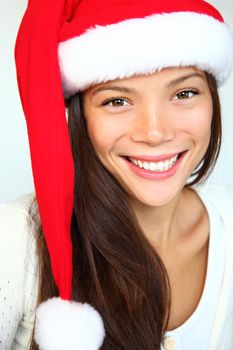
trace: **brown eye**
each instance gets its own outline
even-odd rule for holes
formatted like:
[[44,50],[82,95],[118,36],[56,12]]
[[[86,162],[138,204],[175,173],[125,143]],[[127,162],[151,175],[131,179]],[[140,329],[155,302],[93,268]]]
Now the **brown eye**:
[[112,101],[112,106],[116,107],[123,106],[124,106],[125,102],[123,99],[116,99]]
[[123,107],[128,105],[128,104],[127,100],[126,100],[122,98],[114,98],[116,99],[111,99],[104,102],[103,104],[104,106],[117,107]]
[[175,97],[174,99],[176,100],[187,99],[192,97],[197,94],[198,94],[198,92],[193,90],[184,90],[179,92],[178,92]]

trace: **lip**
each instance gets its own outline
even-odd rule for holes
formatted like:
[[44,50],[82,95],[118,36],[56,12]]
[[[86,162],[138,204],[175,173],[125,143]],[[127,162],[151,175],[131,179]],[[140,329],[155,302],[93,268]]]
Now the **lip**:
[[154,162],[164,161],[174,157],[175,156],[183,152],[175,152],[177,153],[162,154],[164,155],[154,156],[142,155],[134,156],[132,155],[128,156],[128,158],[132,158],[133,159],[145,161]]
[[[128,165],[133,173],[140,177],[147,179],[156,180],[161,180],[169,178],[174,175],[177,171],[181,163],[187,152],[187,151],[179,153],[181,154],[179,158],[173,166],[169,169],[165,171],[161,172],[157,172],[148,170],[141,168],[140,168],[131,162],[126,158],[124,158],[125,161]],[[153,159],[152,162],[156,158],[158,162],[158,160],[166,159],[171,158],[176,155],[178,154],[176,153],[173,154],[168,156],[168,158],[166,154],[166,158],[162,158],[158,159],[158,157],[146,157],[147,159],[143,158],[131,157],[135,159],[145,160],[149,161],[149,159],[148,158]]]

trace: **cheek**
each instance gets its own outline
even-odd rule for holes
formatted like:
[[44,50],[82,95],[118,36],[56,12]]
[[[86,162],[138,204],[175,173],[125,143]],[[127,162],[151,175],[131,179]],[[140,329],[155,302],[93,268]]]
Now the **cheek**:
[[89,137],[95,150],[106,148],[107,144],[106,139],[104,136],[106,131],[105,131],[104,127],[102,127],[100,123],[93,121],[91,121],[87,123],[87,126]]
[[108,118],[102,117],[104,116],[93,115],[93,117],[87,119],[87,126],[89,137],[96,152],[102,154],[107,152],[113,148],[117,143],[117,141],[125,135],[126,129],[125,123],[121,123],[121,122],[114,119]]
[[213,114],[212,108],[207,111],[206,110],[200,111],[200,116],[194,128],[196,136],[196,140],[200,142],[200,144],[203,144],[203,147],[208,147],[211,135],[212,113]]
[[212,113],[213,115],[212,104],[205,106],[201,108],[196,109],[191,113],[189,115],[184,124],[185,125],[186,133],[187,133],[192,136],[193,140],[193,142],[201,147],[207,147],[209,143],[211,133]]

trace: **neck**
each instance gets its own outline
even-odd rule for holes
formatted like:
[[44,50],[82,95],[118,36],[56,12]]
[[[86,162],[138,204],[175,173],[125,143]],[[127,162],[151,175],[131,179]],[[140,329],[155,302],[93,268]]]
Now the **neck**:
[[137,219],[144,233],[151,243],[157,247],[164,248],[169,245],[177,238],[176,236],[179,231],[180,215],[184,200],[183,200],[186,195],[186,189],[183,189],[179,194],[168,203],[162,206],[157,206],[155,207],[146,205],[141,202],[134,200],[133,199],[131,203]]

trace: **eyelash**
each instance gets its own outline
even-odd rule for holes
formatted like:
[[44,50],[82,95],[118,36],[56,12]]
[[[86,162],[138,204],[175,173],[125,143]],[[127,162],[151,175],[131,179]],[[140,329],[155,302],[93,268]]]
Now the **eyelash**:
[[[199,94],[197,90],[192,89],[188,89],[186,90],[182,90],[177,93],[176,94],[174,98],[172,99],[176,100],[179,100],[188,99],[194,96]],[[188,96],[184,94],[192,94],[192,96]],[[181,95],[179,99],[178,95]],[[182,96],[183,93],[183,98]]]
[[[191,89],[187,89],[189,90],[182,90],[177,93],[173,99],[175,100],[179,100],[188,99],[194,96],[199,94],[197,90]],[[127,99],[126,99],[118,97],[114,98],[111,98],[107,100],[102,103],[103,106],[109,106],[115,108],[125,107],[126,106],[122,104],[116,105],[114,107],[113,103],[117,101],[121,103],[125,103],[126,102],[128,106],[129,102],[128,103]],[[187,96],[187,94],[192,94],[192,96]],[[180,98],[178,97],[180,94]],[[183,93],[183,98],[182,96]]]
[[109,106],[115,108],[119,107],[123,107],[126,105],[122,105],[114,106],[113,103],[117,101],[126,102],[128,106],[129,102],[126,99],[118,97],[119,98],[111,98],[107,100],[102,103],[103,106]]

